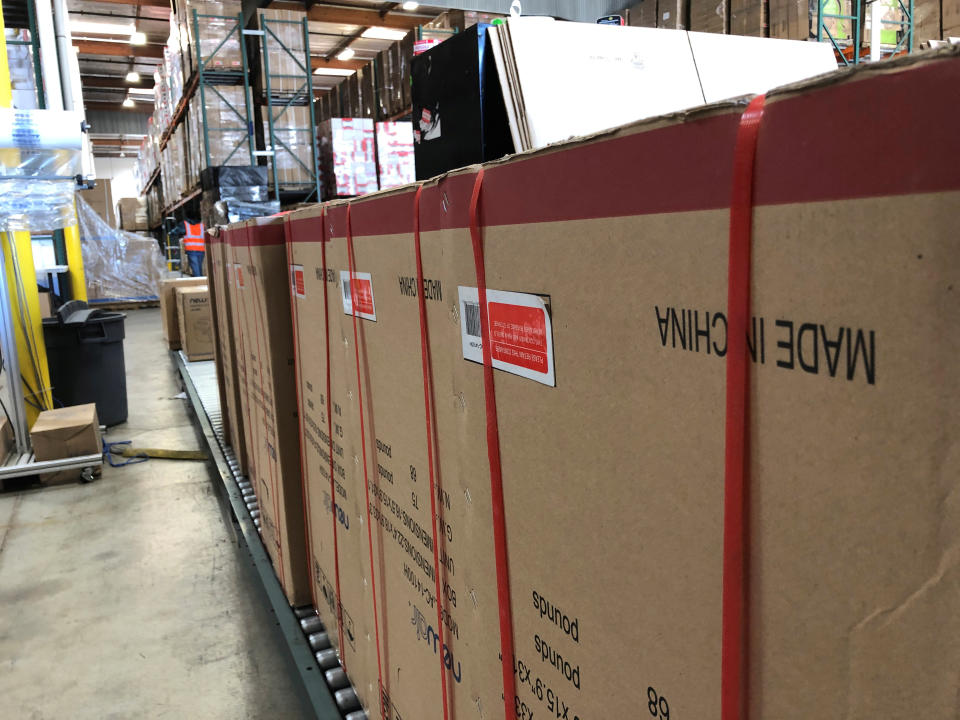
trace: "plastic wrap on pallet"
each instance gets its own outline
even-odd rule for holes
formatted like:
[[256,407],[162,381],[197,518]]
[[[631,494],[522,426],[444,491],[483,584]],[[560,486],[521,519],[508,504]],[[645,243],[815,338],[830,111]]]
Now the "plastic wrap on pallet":
[[201,217],[206,228],[242,221],[255,217],[272,215],[280,212],[280,205],[278,201],[253,202],[237,200],[226,200],[218,198],[216,191],[205,191],[201,197]]
[[262,166],[249,165],[245,166],[230,166],[211,166],[204,169],[201,174],[202,188],[206,190],[222,189],[226,187],[245,186],[267,186],[267,168]]
[[0,190],[0,230],[47,230],[60,229],[75,223],[73,207],[77,175],[81,172],[82,162],[81,113],[24,109],[3,109],[0,113]]
[[76,202],[88,294],[91,299],[102,298],[140,298],[157,296],[160,282],[167,274],[158,242],[151,237],[112,228],[79,196]]
[[412,122],[382,122],[376,124],[378,170],[380,188],[385,189],[415,182],[415,170],[413,132]]
[[378,190],[376,166],[374,154],[374,133],[373,120],[368,118],[334,118],[323,123],[318,130],[325,198],[359,195]]

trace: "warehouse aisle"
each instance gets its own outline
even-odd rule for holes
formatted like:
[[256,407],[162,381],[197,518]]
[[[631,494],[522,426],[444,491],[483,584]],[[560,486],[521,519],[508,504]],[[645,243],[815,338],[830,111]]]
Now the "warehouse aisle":
[[[14,718],[305,718],[270,611],[228,531],[205,463],[154,460],[122,468],[104,467],[103,478],[89,485],[71,484],[0,494],[0,691],[5,717]],[[158,309],[128,312],[125,347],[130,415],[128,423],[107,433],[108,438],[151,447],[194,448],[201,446],[184,400],[173,398],[180,390],[162,338]]]

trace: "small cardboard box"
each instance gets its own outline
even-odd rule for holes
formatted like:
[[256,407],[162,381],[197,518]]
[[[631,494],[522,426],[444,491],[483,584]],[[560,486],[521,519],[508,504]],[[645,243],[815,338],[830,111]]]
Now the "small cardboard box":
[[30,437],[36,460],[43,461],[74,457],[99,453],[101,449],[99,424],[95,403],[86,404],[42,411],[30,431]]
[[146,201],[142,198],[122,198],[118,201],[119,221],[120,228],[129,231],[148,230]]
[[6,459],[15,446],[12,426],[5,416],[0,419],[0,462]]
[[176,288],[203,285],[207,285],[207,277],[199,277],[197,278],[174,278],[161,281],[159,295],[164,337],[167,341],[169,349],[174,350],[180,349],[181,343],[175,298]]
[[214,358],[214,341],[209,291],[207,285],[176,288],[176,304],[182,349],[189,361],[209,360]]

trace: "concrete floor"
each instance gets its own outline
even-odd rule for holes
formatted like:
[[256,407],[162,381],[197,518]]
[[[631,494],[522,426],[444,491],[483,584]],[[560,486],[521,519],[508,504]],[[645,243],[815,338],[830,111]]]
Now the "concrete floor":
[[[72,718],[307,718],[289,671],[286,652],[252,570],[244,563],[228,529],[206,463],[152,460],[122,468],[104,467],[102,478],[89,485],[71,484],[0,493],[0,716],[33,720]],[[186,400],[173,398],[181,391],[161,335],[160,311],[151,308],[127,313],[125,349],[130,420],[108,431],[107,438],[151,447],[200,448]]]

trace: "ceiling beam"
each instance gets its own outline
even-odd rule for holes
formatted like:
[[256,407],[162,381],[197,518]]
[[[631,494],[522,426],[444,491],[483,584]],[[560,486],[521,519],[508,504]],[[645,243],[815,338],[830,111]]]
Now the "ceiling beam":
[[141,80],[137,83],[130,83],[126,82],[124,77],[83,76],[81,78],[82,85],[91,88],[119,88],[123,89],[132,88],[151,88],[155,85],[153,78],[141,73]]
[[[364,27],[377,26],[397,29],[412,30],[431,20],[429,16],[390,12],[382,12],[375,9],[369,9],[321,4],[315,4],[309,8],[307,14],[309,21],[356,25]],[[269,7],[275,9],[302,10],[304,6],[299,2],[286,2],[282,0],[276,0],[270,3]]]
[[345,61],[334,59],[327,59],[317,56],[311,56],[311,67],[314,71],[319,68],[358,70],[363,69],[371,62],[367,60],[359,60],[353,59]]
[[163,45],[133,45],[126,42],[115,42],[85,39],[81,40],[74,39],[73,45],[78,48],[80,54],[84,54],[152,58],[163,58]]
[[99,2],[121,5],[132,6],[155,7],[168,9],[170,8],[170,4],[169,0],[96,0]]
[[134,108],[124,108],[120,102],[89,100],[84,102],[84,106],[88,109],[105,110],[123,112],[138,112],[149,115],[153,110],[153,101],[148,102],[136,103]]

